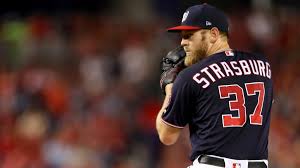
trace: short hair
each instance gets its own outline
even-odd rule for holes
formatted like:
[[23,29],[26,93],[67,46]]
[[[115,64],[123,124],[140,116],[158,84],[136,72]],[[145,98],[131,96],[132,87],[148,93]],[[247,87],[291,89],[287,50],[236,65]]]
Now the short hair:
[[220,31],[220,36],[222,37],[226,37],[227,41],[229,39],[229,35],[228,32],[226,32]]
[[220,31],[220,35],[223,36],[229,37],[228,36],[228,32],[226,32]]

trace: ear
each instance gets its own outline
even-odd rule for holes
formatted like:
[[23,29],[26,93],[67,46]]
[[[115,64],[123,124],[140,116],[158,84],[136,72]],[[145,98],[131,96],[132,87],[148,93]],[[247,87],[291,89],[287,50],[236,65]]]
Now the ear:
[[215,43],[218,39],[220,35],[220,33],[218,29],[219,28],[213,27],[214,28],[210,29],[210,41],[211,43]]

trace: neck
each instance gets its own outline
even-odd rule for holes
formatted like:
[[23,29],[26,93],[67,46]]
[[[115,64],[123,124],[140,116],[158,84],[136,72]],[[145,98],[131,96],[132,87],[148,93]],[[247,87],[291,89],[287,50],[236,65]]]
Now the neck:
[[227,40],[226,42],[221,42],[219,41],[215,43],[208,49],[207,56],[213,55],[213,54],[228,50],[230,50],[230,47],[228,43],[227,44]]

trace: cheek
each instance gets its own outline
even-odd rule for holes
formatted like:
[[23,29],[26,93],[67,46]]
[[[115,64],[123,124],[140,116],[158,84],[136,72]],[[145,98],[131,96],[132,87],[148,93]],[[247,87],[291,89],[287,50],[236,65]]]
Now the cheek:
[[194,43],[193,46],[193,50],[196,51],[203,48],[204,44],[204,42],[202,41],[198,41]]
[[196,41],[191,43],[190,42],[190,46],[191,50],[195,51],[199,49],[200,46],[201,48],[201,41]]

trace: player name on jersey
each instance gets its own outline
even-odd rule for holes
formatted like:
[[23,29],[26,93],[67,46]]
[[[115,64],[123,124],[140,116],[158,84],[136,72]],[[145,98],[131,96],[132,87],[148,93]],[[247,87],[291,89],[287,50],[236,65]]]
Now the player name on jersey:
[[214,63],[200,70],[200,72],[195,74],[192,79],[198,83],[198,84],[202,85],[202,88],[207,88],[210,84],[215,82],[216,80],[221,79],[227,77],[235,76],[250,75],[257,75],[271,79],[271,74],[270,63],[259,60],[240,60],[238,61],[222,62],[218,63]]

